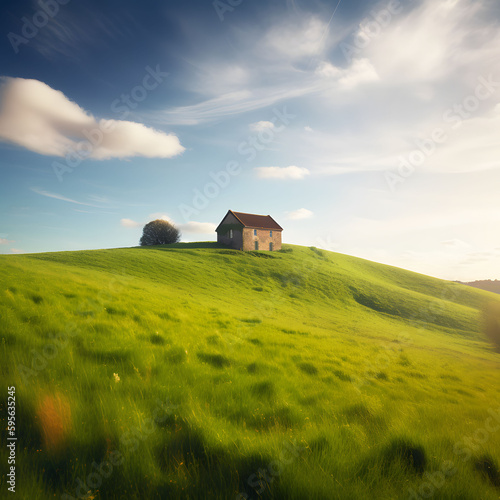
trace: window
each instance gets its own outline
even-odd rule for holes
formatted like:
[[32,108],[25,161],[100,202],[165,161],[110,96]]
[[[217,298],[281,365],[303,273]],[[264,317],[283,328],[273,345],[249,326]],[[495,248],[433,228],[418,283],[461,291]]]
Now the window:
[[269,250],[272,251],[273,251],[273,242],[270,242],[269,245]]
[[274,236],[273,235],[272,233],[273,233],[271,229],[269,233],[270,237]]
[[255,241],[255,250],[259,250],[259,242],[257,241]]
[[257,236],[257,229],[254,229],[254,236]]
[[229,238],[232,239],[233,237],[233,231],[231,228],[229,231]]

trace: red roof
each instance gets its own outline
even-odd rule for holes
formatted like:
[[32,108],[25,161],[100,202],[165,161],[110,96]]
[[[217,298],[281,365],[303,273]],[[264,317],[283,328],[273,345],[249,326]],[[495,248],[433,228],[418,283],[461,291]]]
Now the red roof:
[[231,213],[235,217],[246,227],[261,229],[265,229],[282,231],[284,229],[277,224],[271,216],[267,215],[260,215],[237,212],[230,210],[229,209],[228,214]]

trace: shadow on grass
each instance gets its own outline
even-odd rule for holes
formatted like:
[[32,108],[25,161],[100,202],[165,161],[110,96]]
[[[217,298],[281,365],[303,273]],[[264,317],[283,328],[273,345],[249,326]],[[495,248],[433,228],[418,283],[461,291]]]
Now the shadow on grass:
[[491,482],[495,487],[500,488],[500,472],[495,462],[491,456],[487,455],[484,455],[474,461],[474,465],[475,469]]
[[133,248],[144,249],[165,250],[180,249],[204,249],[208,248],[215,249],[230,249],[229,247],[220,243],[208,241],[209,242],[184,242],[171,244],[148,246],[139,246]]
[[367,457],[363,458],[359,464],[359,476],[366,477],[372,475],[375,470],[383,476],[388,477],[392,477],[396,474],[402,473],[408,475],[423,476],[427,465],[427,456],[425,450],[422,446],[404,438],[394,438],[383,447],[372,450]]
[[185,242],[161,245],[145,246],[138,246],[132,248],[141,249],[149,249],[166,251],[183,249],[188,250],[203,249],[226,250],[222,254],[235,254],[261,258],[274,259],[279,257],[268,251],[245,251],[243,252],[221,243],[210,241],[205,242]]
[[[162,471],[167,474],[175,474],[181,468],[190,476],[197,479],[185,489],[185,485],[172,485],[169,492],[172,497],[179,498],[179,493],[184,498],[215,498],[209,495],[201,496],[199,492],[219,492],[217,498],[234,498],[237,491],[256,493],[260,499],[271,497],[273,485],[269,484],[262,485],[263,481],[256,478],[260,471],[267,470],[272,457],[257,454],[241,455],[209,442],[198,428],[191,426],[187,421],[183,421],[177,432],[165,434],[163,439],[156,446],[154,452],[157,463]],[[243,498],[250,498],[245,492]]]
[[318,374],[318,370],[315,365],[309,362],[302,362],[297,365],[300,370],[305,373],[309,375],[316,375]]
[[398,464],[408,471],[423,475],[427,463],[427,459],[425,451],[423,447],[408,440],[400,438],[398,439],[393,439],[388,445],[383,452],[384,462],[386,466],[394,463]]
[[201,362],[206,363],[216,368],[223,368],[230,365],[229,359],[224,356],[220,354],[215,354],[203,352],[196,353],[198,358]]

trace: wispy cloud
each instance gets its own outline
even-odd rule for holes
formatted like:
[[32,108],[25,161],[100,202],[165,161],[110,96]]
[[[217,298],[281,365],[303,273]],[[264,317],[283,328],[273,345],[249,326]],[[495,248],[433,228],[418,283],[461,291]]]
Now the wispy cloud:
[[237,90],[206,99],[197,104],[175,107],[150,114],[149,118],[163,124],[171,124],[194,125],[264,108],[280,102],[326,91],[349,91],[362,84],[377,81],[378,77],[373,67],[366,61],[356,61],[350,68],[339,70],[337,74],[320,72],[316,73],[311,71],[299,72],[290,69],[291,74],[289,82],[283,83],[274,82],[268,85],[258,84],[254,87],[241,90]]
[[53,193],[33,186],[30,190],[38,194],[46,197],[80,205],[93,207],[96,208],[106,208],[101,206],[90,203],[83,202],[72,199],[64,196],[57,193]]
[[289,220],[301,220],[310,218],[314,215],[313,211],[303,208],[290,212],[286,215]]
[[113,158],[127,158],[137,156],[152,158],[169,158],[181,154],[184,150],[177,136],[147,127],[141,123],[119,120],[98,120],[60,92],[37,80],[30,80],[19,78],[4,78],[1,90],[0,139],[13,143],[40,154],[63,157],[70,152],[78,152],[79,156],[102,160]]
[[85,210],[77,209],[73,209],[74,212],[92,214],[100,214],[98,215],[107,214],[115,214],[118,212],[112,211],[107,211],[103,210],[95,211]]
[[13,248],[10,249],[11,253],[16,254],[26,253],[24,251],[24,250]]
[[[443,79],[455,76],[457,72],[473,71],[500,52],[498,25],[491,16],[492,2],[476,2],[472,0],[449,0],[438,2],[430,0],[423,0],[410,9],[404,7],[389,26],[381,30],[380,36],[373,38],[361,55],[370,59],[383,79],[388,82],[399,83],[409,82],[414,86],[419,82],[443,81]],[[360,27],[359,32],[354,36],[360,36],[364,27]]]
[[[192,82],[188,83],[198,102],[169,108],[154,113],[149,117],[160,123],[193,125],[263,108],[285,100],[295,99],[328,90],[349,91],[359,84],[376,79],[374,70],[366,60],[344,68],[337,68],[327,60],[328,50],[350,31],[338,24],[334,30],[328,30],[328,22],[315,15],[305,13],[299,17],[287,18],[271,24],[263,33],[250,26],[233,33],[240,49],[236,58],[222,61],[214,56],[194,64],[198,71]],[[330,72],[315,71],[328,62]]]
[[300,180],[311,174],[307,168],[295,166],[289,166],[287,167],[259,167],[255,168],[256,171],[259,178],[268,179],[289,179]]
[[0,245],[6,245],[16,242],[12,240],[8,240],[4,238],[0,238]]
[[250,90],[235,91],[205,100],[197,104],[175,107],[151,114],[151,118],[162,124],[172,124],[195,125],[201,123],[220,119],[225,117],[259,109],[272,105],[280,101],[305,95],[313,91],[320,90],[324,85],[319,85],[315,82],[306,83],[286,88],[278,86],[271,88],[257,88]]
[[110,203],[110,199],[107,197],[95,195],[89,195],[88,198],[93,202],[105,204],[109,204]]

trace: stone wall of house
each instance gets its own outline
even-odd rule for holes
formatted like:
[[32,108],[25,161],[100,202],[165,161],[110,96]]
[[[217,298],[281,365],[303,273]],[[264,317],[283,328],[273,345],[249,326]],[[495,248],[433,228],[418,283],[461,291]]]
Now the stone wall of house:
[[282,240],[281,239],[281,231],[276,230],[272,230],[272,237],[269,230],[261,229],[243,228],[243,251],[251,251],[256,250],[255,242],[258,241],[258,250],[270,251],[270,243],[274,244],[273,245],[272,251],[277,251],[281,249]]

